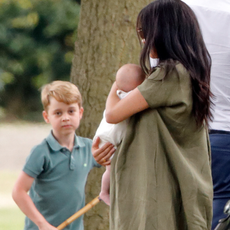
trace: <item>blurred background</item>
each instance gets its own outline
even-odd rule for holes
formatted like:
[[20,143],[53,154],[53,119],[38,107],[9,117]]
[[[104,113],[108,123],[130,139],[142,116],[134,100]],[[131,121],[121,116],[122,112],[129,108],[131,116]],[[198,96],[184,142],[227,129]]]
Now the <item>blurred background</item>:
[[49,132],[50,126],[44,123],[41,115],[42,107],[40,100],[40,87],[49,82],[55,80],[70,80],[70,74],[71,64],[74,52],[74,43],[77,38],[77,31],[80,9],[80,0],[0,0],[0,230],[22,230],[24,223],[24,216],[14,203],[11,197],[12,188],[18,175],[21,170],[27,156],[33,146],[41,141]]
[[0,119],[20,119],[30,121],[41,121],[41,108],[39,87],[53,80],[69,80],[71,64],[74,50],[74,42],[77,37],[77,28],[79,19],[80,7],[80,1],[68,0],[0,0]]

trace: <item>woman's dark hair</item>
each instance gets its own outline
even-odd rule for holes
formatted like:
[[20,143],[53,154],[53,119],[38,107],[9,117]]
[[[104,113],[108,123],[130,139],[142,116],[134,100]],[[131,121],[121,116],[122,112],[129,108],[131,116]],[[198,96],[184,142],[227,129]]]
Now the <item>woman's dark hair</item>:
[[145,73],[149,74],[154,70],[146,64],[149,60],[150,52],[154,50],[157,54],[159,59],[159,65],[166,65],[166,72],[170,71],[173,62],[174,67],[178,61],[186,68],[190,75],[192,83],[193,111],[198,126],[201,126],[204,122],[208,125],[208,121],[212,119],[212,115],[210,108],[212,103],[211,99],[212,95],[210,89],[210,80],[211,58],[204,43],[200,28],[194,12],[183,2],[179,0],[155,0],[140,11],[137,20],[137,28],[139,39],[145,39],[145,43],[142,50],[140,58],[140,64]]

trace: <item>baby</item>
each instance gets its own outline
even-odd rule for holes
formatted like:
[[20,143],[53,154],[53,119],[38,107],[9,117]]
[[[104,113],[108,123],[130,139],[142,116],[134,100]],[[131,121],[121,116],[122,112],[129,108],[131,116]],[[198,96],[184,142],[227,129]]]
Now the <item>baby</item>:
[[[121,67],[117,72],[116,77],[116,83],[119,90],[117,90],[117,94],[120,99],[122,99],[125,97],[134,89],[145,80],[146,77],[140,66],[133,64],[126,64]],[[128,120],[125,120],[117,124],[110,124],[106,122],[105,115],[105,111],[104,111],[102,120],[97,130],[95,135],[94,140],[98,137],[100,137],[100,142],[99,147],[101,147],[107,142],[111,142],[116,148],[120,144],[125,134]],[[106,170],[102,177],[102,183],[101,187],[100,198],[108,205],[110,205],[110,198],[109,194],[110,184],[110,166],[106,166]]]

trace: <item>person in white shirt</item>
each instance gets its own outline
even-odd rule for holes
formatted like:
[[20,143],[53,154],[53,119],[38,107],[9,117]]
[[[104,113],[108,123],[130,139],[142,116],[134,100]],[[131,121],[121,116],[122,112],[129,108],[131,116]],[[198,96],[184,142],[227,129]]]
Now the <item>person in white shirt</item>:
[[214,103],[213,120],[210,124],[210,136],[212,156],[212,172],[214,192],[213,209],[213,216],[212,229],[214,229],[218,223],[219,219],[226,217],[223,210],[226,203],[230,198],[230,0],[221,0],[217,1],[213,0],[182,0],[190,6],[196,15],[199,22],[205,43],[212,59],[211,78],[211,90],[214,95],[213,100]]
[[[120,99],[122,99],[127,96],[134,89],[145,80],[146,77],[140,66],[135,64],[126,64],[121,67],[117,72],[116,77],[116,82],[118,87],[117,94]],[[125,134],[127,125],[128,119],[116,124],[107,123],[105,117],[105,110],[103,113],[103,118],[96,132],[94,139],[100,138],[100,142],[99,147],[102,147],[105,143],[109,142],[113,144],[116,148],[121,142]],[[106,165],[106,170],[102,177],[102,181],[101,190],[99,197],[108,205],[110,205],[110,198],[109,194],[110,182],[110,165]],[[105,162],[110,159],[104,159]]]

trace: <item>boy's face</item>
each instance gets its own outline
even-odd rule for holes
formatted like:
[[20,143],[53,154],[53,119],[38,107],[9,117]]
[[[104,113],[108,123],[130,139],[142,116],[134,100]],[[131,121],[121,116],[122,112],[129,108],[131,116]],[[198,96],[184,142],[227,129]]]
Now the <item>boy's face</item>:
[[75,130],[79,127],[81,118],[82,118],[83,112],[84,111],[82,107],[80,109],[78,103],[69,104],[69,105],[62,102],[57,101],[55,98],[51,97],[50,100],[50,104],[47,111],[43,111],[43,116],[46,123],[50,123],[53,129],[53,133],[56,138],[63,136],[64,136],[75,133]]

